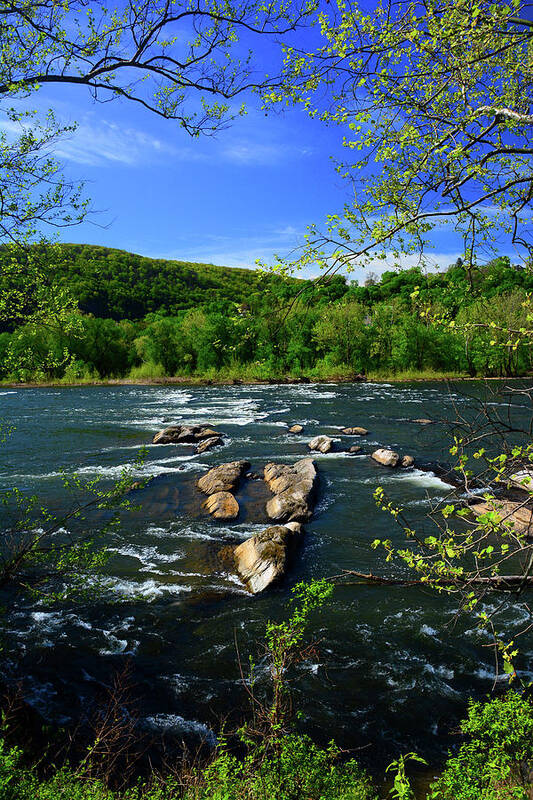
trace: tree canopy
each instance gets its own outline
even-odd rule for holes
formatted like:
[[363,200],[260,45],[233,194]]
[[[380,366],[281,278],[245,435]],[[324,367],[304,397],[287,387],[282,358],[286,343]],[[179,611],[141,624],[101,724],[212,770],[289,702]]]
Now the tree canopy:
[[382,0],[370,14],[360,4],[336,0],[317,15],[323,41],[314,51],[288,47],[284,89],[267,93],[266,102],[302,102],[312,115],[342,127],[347,156],[336,168],[349,185],[350,199],[339,213],[330,215],[325,231],[312,226],[299,266],[319,260],[325,269],[350,268],[356,259],[399,258],[401,253],[421,252],[428,243],[428,232],[437,227],[451,227],[463,237],[466,269],[471,268],[484,252],[493,255],[495,246],[514,247],[527,260],[532,248],[530,221],[533,196],[532,147],[533,22],[528,17],[528,6],[519,0],[496,4],[486,0]]

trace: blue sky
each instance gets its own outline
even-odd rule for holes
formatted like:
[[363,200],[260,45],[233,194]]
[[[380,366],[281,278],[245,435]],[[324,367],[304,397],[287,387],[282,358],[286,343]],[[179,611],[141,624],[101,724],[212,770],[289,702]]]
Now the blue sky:
[[[331,156],[342,155],[341,131],[311,119],[299,108],[268,116],[257,107],[213,138],[192,139],[174,121],[164,120],[128,101],[94,103],[85,89],[73,86],[42,90],[30,102],[41,109],[53,107],[62,122],[77,121],[77,131],[57,145],[56,156],[64,162],[68,177],[83,179],[95,212],[81,225],[61,231],[60,240],[116,247],[149,256],[254,268],[256,259],[272,262],[275,254],[286,256],[302,242],[306,227],[341,209],[348,190],[333,168]],[[429,268],[446,267],[462,253],[460,243],[449,229],[434,233],[434,248],[428,259]],[[364,279],[365,271],[358,268],[351,277]],[[373,268],[377,273],[389,267],[385,264]],[[306,276],[318,273],[311,268]],[[407,259],[406,267],[417,259]]]

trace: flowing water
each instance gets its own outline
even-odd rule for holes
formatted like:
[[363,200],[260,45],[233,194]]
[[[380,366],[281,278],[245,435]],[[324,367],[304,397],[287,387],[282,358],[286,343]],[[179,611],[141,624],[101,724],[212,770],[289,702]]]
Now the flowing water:
[[[8,614],[11,644],[18,649],[18,662],[11,664],[11,676],[25,675],[25,692],[35,706],[52,720],[67,722],[90,708],[99,689],[128,661],[142,726],[170,734],[197,733],[212,739],[221,719],[242,708],[246,698],[237,664],[235,639],[245,662],[251,652],[257,659],[258,683],[266,678],[259,647],[266,620],[282,618],[292,584],[300,580],[337,574],[345,569],[391,573],[382,551],[369,547],[374,538],[402,539],[388,515],[376,509],[372,493],[381,484],[392,499],[404,505],[413,526],[428,529],[428,507],[452,488],[433,473],[417,469],[392,471],[373,463],[366,454],[381,445],[414,455],[420,463],[449,459],[446,425],[421,426],[408,421],[414,418],[450,419],[470,402],[463,394],[483,391],[474,385],[368,383],[213,387],[97,387],[0,390],[0,418],[17,428],[0,450],[0,485],[18,487],[56,508],[72,505],[62,486],[62,472],[109,482],[134,461],[141,445],[148,445],[144,464],[135,470],[139,477],[160,476],[137,495],[142,508],[125,516],[122,526],[107,537],[113,555],[107,565],[105,586],[91,603],[50,607],[38,604],[12,605]],[[352,585],[338,588],[325,610],[314,622],[312,635],[320,641],[316,659],[299,667],[294,689],[304,728],[322,743],[334,737],[343,748],[362,748],[364,758],[377,764],[410,748],[437,759],[469,696],[480,697],[492,688],[495,667],[488,638],[456,620],[456,600],[413,587]],[[319,501],[285,583],[257,598],[249,595],[216,556],[221,544],[236,542],[265,527],[260,494],[249,482],[249,508],[235,524],[217,524],[196,510],[193,481],[211,465],[246,457],[256,473],[269,461],[290,463],[307,454],[306,442],[319,431],[362,446],[361,456],[337,452],[316,456],[320,477]],[[153,434],[167,423],[208,423],[226,434],[224,447],[197,457],[190,445],[150,445]],[[340,436],[340,427],[354,425],[368,427],[368,436],[355,439]],[[517,603],[508,618],[514,625],[526,616],[526,609]],[[525,667],[533,654],[533,639],[521,641]],[[305,425],[303,435],[287,434],[287,422]]]

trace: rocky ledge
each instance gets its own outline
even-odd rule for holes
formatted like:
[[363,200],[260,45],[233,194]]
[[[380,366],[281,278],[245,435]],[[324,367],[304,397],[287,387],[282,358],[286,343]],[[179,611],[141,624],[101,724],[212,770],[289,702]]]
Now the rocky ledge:
[[187,443],[197,443],[203,440],[214,438],[220,438],[221,434],[204,425],[178,425],[174,426],[170,426],[158,432],[152,439],[152,444]]
[[310,519],[313,511],[317,480],[317,471],[313,459],[307,458],[297,462],[292,466],[270,463],[264,467],[264,479],[274,496],[266,503],[266,509],[269,519],[278,522],[296,521],[301,522]]
[[205,494],[210,495],[219,492],[229,492],[233,493],[236,490],[243,475],[250,467],[250,461],[239,461],[229,462],[210,469],[207,473],[199,478],[197,482],[198,488]]

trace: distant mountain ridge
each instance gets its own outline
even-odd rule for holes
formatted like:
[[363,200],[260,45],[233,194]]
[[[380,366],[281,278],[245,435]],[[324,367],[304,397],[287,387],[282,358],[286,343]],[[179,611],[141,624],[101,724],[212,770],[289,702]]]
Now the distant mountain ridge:
[[78,301],[81,311],[98,317],[117,319],[141,319],[149,313],[161,311],[174,315],[182,311],[212,302],[249,303],[253,295],[265,290],[272,282],[280,279],[257,270],[175,260],[155,259],[116,249],[94,245],[61,244],[62,256],[58,263],[54,262],[55,277],[65,283]]

